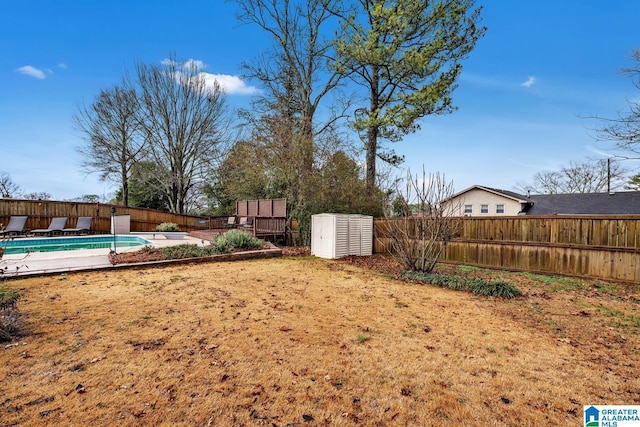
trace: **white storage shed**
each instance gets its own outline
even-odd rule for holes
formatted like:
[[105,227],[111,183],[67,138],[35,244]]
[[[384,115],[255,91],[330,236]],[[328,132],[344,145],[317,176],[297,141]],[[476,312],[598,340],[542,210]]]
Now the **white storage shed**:
[[311,231],[311,254],[319,257],[333,259],[351,255],[365,256],[372,254],[373,240],[373,217],[369,216],[354,214],[340,214],[324,213],[312,216]]

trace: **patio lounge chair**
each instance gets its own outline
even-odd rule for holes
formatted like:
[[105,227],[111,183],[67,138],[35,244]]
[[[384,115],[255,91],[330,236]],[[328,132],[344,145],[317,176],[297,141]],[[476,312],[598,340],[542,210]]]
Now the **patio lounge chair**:
[[72,228],[65,228],[61,231],[65,234],[88,234],[90,231],[93,217],[78,217],[77,224],[76,222],[76,227]]
[[236,226],[236,220],[235,216],[229,216],[226,225],[225,223],[226,228],[235,228]]
[[7,235],[17,235],[25,233],[24,229],[28,216],[11,216],[9,222],[6,227],[0,230],[0,235],[4,236]]
[[240,220],[239,228],[249,231],[253,231],[253,224],[254,220],[253,217],[241,217]]
[[54,234],[58,234],[62,232],[66,225],[67,219],[66,217],[56,217],[51,220],[50,226],[46,229],[39,229],[31,230],[30,234],[40,234],[50,236]]

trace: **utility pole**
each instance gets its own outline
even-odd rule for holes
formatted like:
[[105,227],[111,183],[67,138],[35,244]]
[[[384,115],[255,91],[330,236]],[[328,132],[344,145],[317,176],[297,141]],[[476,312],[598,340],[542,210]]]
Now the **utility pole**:
[[611,193],[611,158],[607,158],[607,193]]

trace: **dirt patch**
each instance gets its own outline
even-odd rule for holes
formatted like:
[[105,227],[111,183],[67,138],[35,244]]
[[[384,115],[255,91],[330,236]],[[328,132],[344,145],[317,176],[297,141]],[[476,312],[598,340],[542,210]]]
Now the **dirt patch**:
[[78,273],[6,282],[22,292],[20,307],[31,334],[0,349],[1,377],[0,420],[7,425],[270,425],[377,425],[381,426],[478,425],[578,425],[582,419],[582,404],[640,404],[638,287],[446,266],[460,273],[516,282],[527,296],[507,302],[395,279],[394,261],[383,257],[349,258],[337,261],[292,256],[284,258]]
[[112,265],[122,264],[139,263],[158,261],[163,259],[161,252],[158,248],[147,248],[139,250],[129,252],[119,253],[116,256],[112,253],[109,254],[109,259]]

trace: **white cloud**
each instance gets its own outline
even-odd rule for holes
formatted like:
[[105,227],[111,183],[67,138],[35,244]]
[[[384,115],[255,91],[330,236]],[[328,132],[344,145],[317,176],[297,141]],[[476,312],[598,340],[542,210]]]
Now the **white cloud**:
[[185,61],[176,61],[167,57],[166,59],[162,60],[160,64],[167,66],[181,66],[182,69],[189,69],[193,68],[196,70],[203,70],[206,68],[206,64],[202,61],[193,59],[189,59]]
[[533,86],[536,82],[536,77],[534,76],[529,76],[527,80],[520,85],[528,88]]
[[[181,68],[184,70],[188,69],[201,72],[197,73],[199,78],[203,79],[207,88],[213,89],[216,82],[220,87],[227,94],[250,95],[258,92],[257,88],[248,85],[238,76],[223,74],[216,74],[208,73],[204,71],[207,67],[203,61],[194,59],[190,59],[181,64]],[[180,65],[173,60],[167,58],[160,62],[165,66]],[[176,71],[176,78],[180,79],[182,72],[180,71]]]
[[26,75],[33,77],[37,79],[45,79],[46,77],[46,73],[41,70],[29,65],[27,65],[14,70],[17,72],[21,74]]
[[60,63],[59,62],[58,67],[62,69],[66,69],[68,68],[66,63]]
[[213,87],[215,81],[227,94],[233,94],[248,95],[257,93],[257,88],[247,85],[240,77],[231,75],[221,74],[212,74],[203,72],[199,75],[204,78],[207,86]]
[[203,61],[191,59],[188,59],[183,65],[183,69],[189,69],[193,68],[197,70],[203,70],[207,67],[206,66]]

